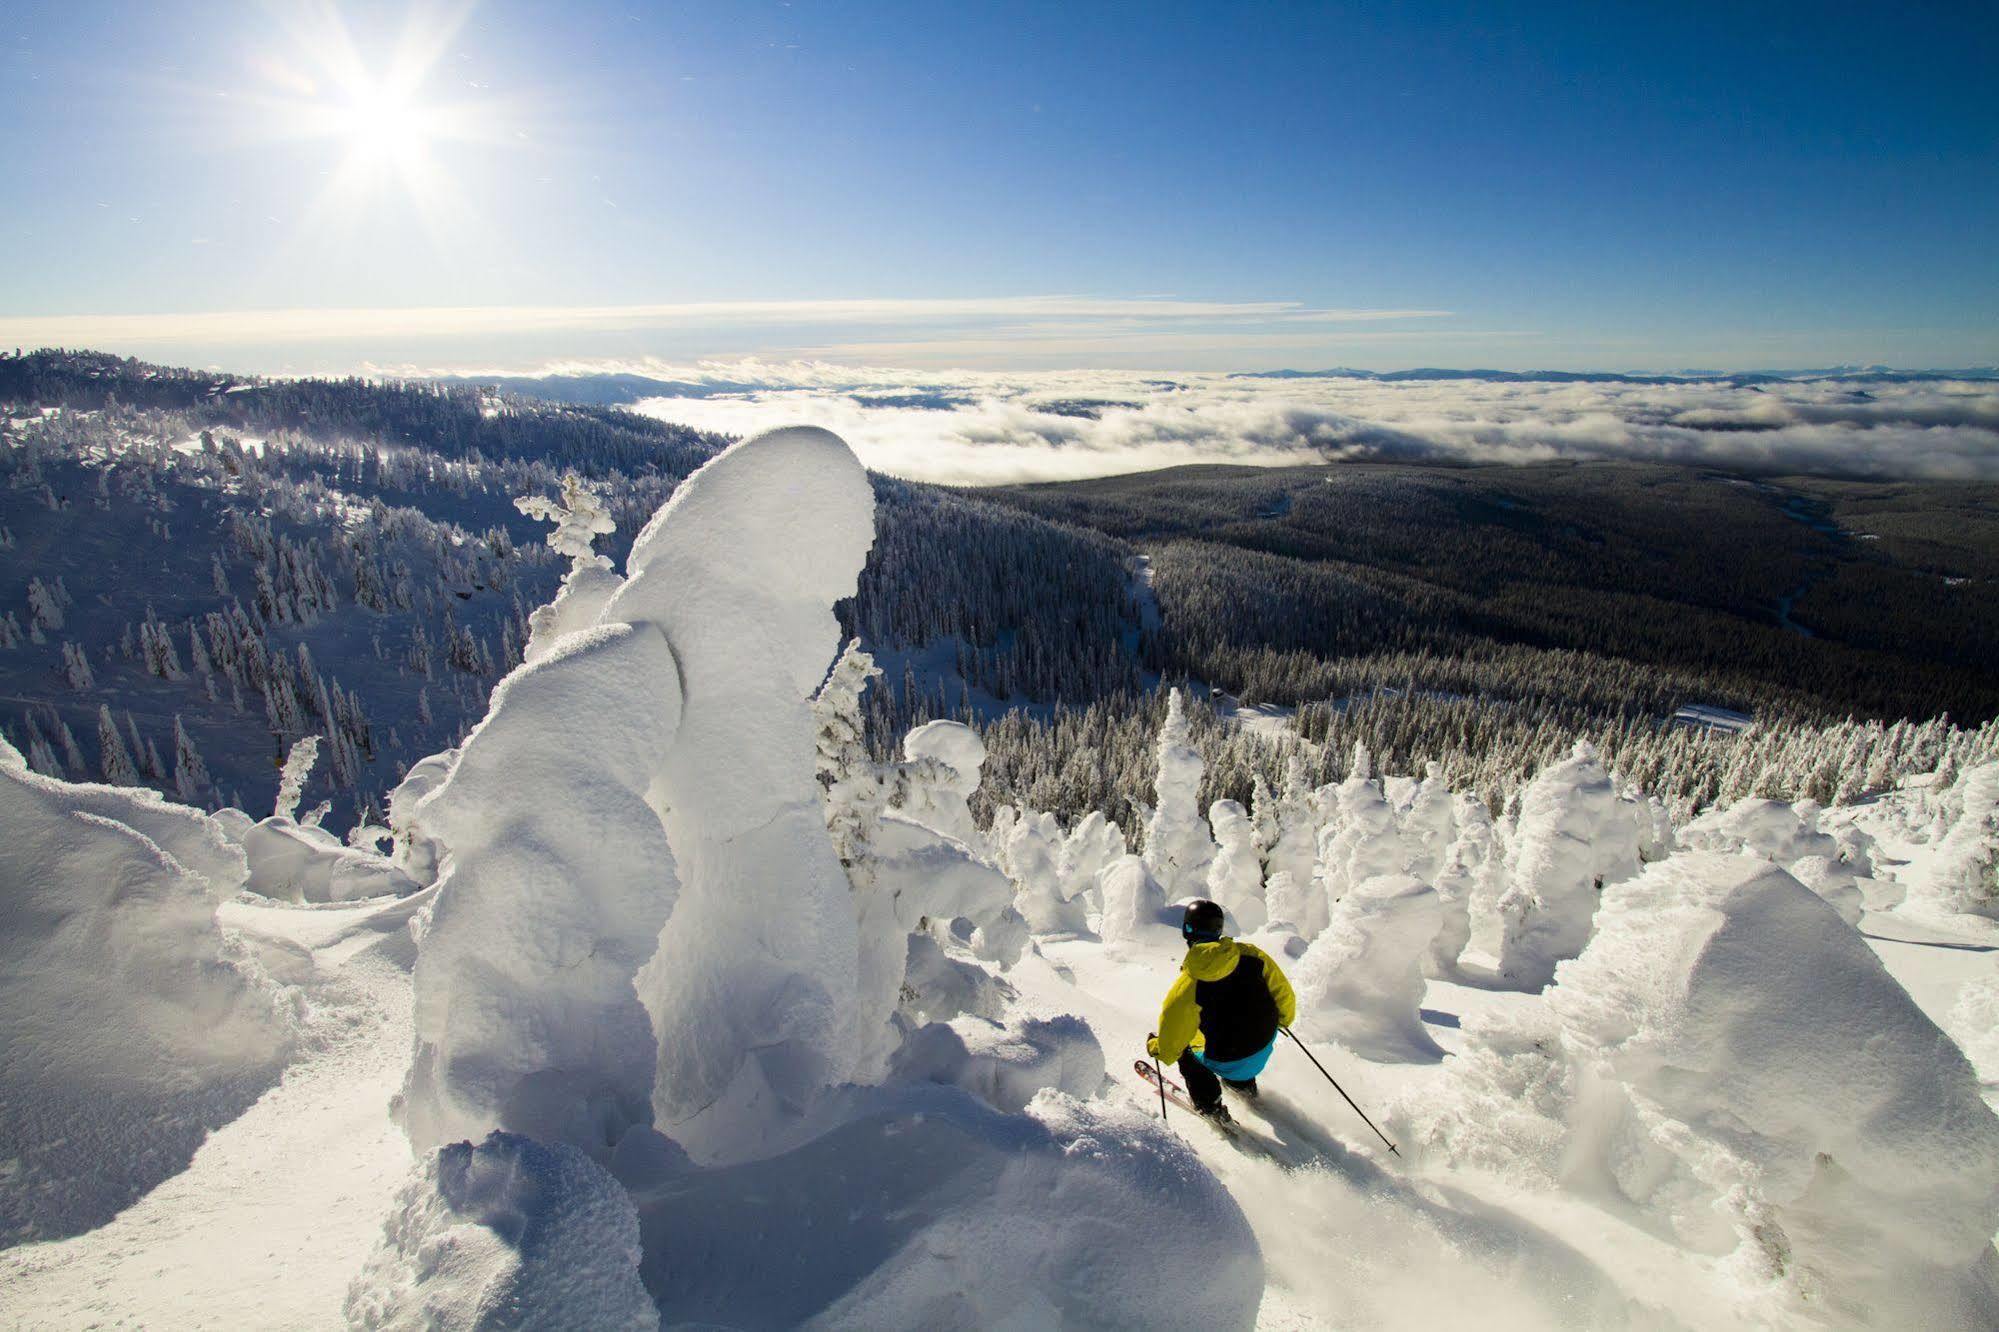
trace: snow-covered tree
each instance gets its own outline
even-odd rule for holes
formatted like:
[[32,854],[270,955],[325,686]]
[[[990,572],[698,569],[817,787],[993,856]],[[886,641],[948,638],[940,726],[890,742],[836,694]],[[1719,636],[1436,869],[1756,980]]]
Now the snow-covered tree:
[[30,578],[26,596],[32,627],[43,632],[63,629],[65,622],[62,599],[55,584],[45,582],[39,577]]
[[1458,974],[1458,961],[1472,935],[1471,904],[1476,896],[1496,901],[1500,891],[1499,878],[1503,873],[1503,859],[1490,814],[1483,802],[1474,796],[1456,795],[1452,822],[1456,832],[1445,853],[1434,880],[1441,922],[1432,942],[1426,968],[1429,975],[1449,978]]
[[279,818],[291,819],[296,817],[297,808],[310,773],[318,758],[320,738],[314,734],[298,739],[290,748],[281,771],[279,787],[274,804],[274,815]]
[[73,642],[65,640],[61,647],[63,664],[62,673],[65,684],[73,691],[84,692],[94,688],[94,673],[88,659],[88,655],[81,646]]
[[1364,1057],[1380,1061],[1433,1060],[1442,1054],[1421,1023],[1420,1008],[1427,988],[1422,968],[1441,921],[1436,892],[1428,885],[1404,873],[1370,877],[1351,887],[1334,906],[1326,929],[1313,941],[1293,971],[1301,1029],[1337,1041]]
[[1999,918],[1999,763],[1987,763],[1962,771],[1951,793],[1956,813],[1923,866],[1910,877],[1909,905],[1918,910],[1941,915],[1964,914]]
[[1175,687],[1169,694],[1167,714],[1156,744],[1155,806],[1147,827],[1144,859],[1147,867],[1172,901],[1205,893],[1207,873],[1217,851],[1198,803],[1205,762],[1191,741],[1181,691]]
[[1267,918],[1261,860],[1256,845],[1255,830],[1247,811],[1235,800],[1213,801],[1207,814],[1219,850],[1210,867],[1206,896],[1223,906],[1233,918],[1238,932],[1248,934],[1260,929]]
[[1015,905],[1035,935],[1079,934],[1087,929],[1086,904],[1067,895],[1073,881],[1065,878],[1060,868],[1064,837],[1057,818],[1049,812],[1024,811],[1009,824],[1002,863],[1016,887]]
[[148,673],[165,680],[180,680],[185,678],[173,640],[168,630],[160,622],[149,605],[141,626],[140,637],[142,662]]
[[933,721],[912,729],[902,739],[904,761],[896,773],[894,802],[904,815],[970,847],[981,840],[968,801],[979,788],[983,766],[987,757],[985,745],[974,729],[956,721]]
[[1410,854],[1382,785],[1373,775],[1371,755],[1364,745],[1356,745],[1348,778],[1335,789],[1336,816],[1321,828],[1315,876],[1315,900],[1308,900],[1307,938],[1313,937],[1324,924],[1332,906],[1355,885],[1374,876],[1404,874],[1408,870]]
[[102,781],[108,784],[122,786],[135,786],[140,784],[139,774],[130,753],[108,706],[100,706],[98,719],[99,771]]
[[1601,890],[1638,872],[1639,827],[1635,808],[1619,796],[1589,742],[1578,742],[1569,758],[1545,770],[1524,792],[1517,834],[1507,866],[1506,885],[1494,907],[1501,923],[1498,960],[1501,975],[1520,988],[1537,991],[1549,983],[1558,962],[1578,955],[1589,939]]
[[1314,901],[1314,884],[1320,816],[1320,796],[1307,783],[1303,759],[1294,754],[1287,759],[1282,792],[1277,798],[1274,813],[1276,836],[1266,856],[1265,900],[1268,922],[1274,926],[1281,924],[1306,938],[1323,926],[1323,895]]
[[173,768],[173,777],[176,794],[181,803],[196,804],[212,781],[205,763],[187,730],[180,715],[176,713],[174,721],[174,738],[175,756]]
[[881,768],[868,753],[861,701],[868,684],[882,673],[857,639],[849,641],[812,703],[817,733],[817,774],[825,793],[826,822],[836,850],[852,879],[869,875],[874,833],[889,795]]
[[1085,902],[1087,910],[1102,911],[1102,905],[1098,890],[1102,871],[1128,852],[1128,844],[1117,823],[1106,818],[1102,811],[1091,811],[1070,830],[1062,847],[1061,866],[1064,895],[1069,899]]
[[1401,831],[1409,859],[1408,872],[1424,882],[1434,883],[1442,868],[1456,831],[1455,817],[1458,804],[1438,762],[1430,761],[1425,766],[1425,774],[1416,788],[1409,807],[1401,816]]

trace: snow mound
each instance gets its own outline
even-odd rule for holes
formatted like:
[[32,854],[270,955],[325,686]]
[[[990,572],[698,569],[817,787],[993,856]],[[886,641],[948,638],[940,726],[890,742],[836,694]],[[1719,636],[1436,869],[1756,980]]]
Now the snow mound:
[[1788,872],[1829,904],[1848,924],[1858,927],[1866,909],[1865,897],[1850,865],[1843,861],[1822,855],[1808,855],[1790,863]]
[[791,1152],[718,1170],[670,1176],[640,1194],[647,1282],[669,1326],[836,1328],[1250,1328],[1262,1295],[1263,1262],[1242,1211],[1187,1147],[1134,1107],[1041,1092],[1020,1115],[1002,1115],[955,1087],[855,1089],[837,1121]]
[[242,836],[243,854],[249,864],[245,888],[264,897],[291,902],[347,902],[387,896],[407,896],[420,890],[421,885],[384,857],[348,847],[323,829],[276,815],[256,824]]
[[1974,1066],[1984,1085],[1990,1089],[1999,1089],[1999,973],[1991,973],[1967,983],[1960,992],[1950,1016],[1948,1028]]
[[893,1076],[904,1082],[924,1081],[959,1086],[1003,1113],[1020,1113],[1040,1090],[1050,1089],[1080,1098],[1092,1097],[1103,1085],[1106,1074],[1105,1056],[1094,1034],[1081,1018],[1066,1014],[1051,1018],[1018,1018],[1004,1025],[982,1017],[964,1017],[923,1027],[908,1037],[898,1053]]
[[426,1160],[403,1187],[384,1229],[384,1240],[350,1288],[345,1310],[351,1326],[374,1330],[477,1330],[569,1327],[646,1332],[659,1326],[658,1313],[639,1278],[639,1222],[629,1196],[607,1172],[577,1149],[495,1132],[477,1146],[465,1141],[444,1148]]
[[[1596,937],[1581,957],[1562,966],[1547,1000],[1581,1066],[1625,1091],[1622,1126],[1601,1133],[1605,1168],[1624,1198],[1667,1221],[1686,1244],[1716,1252],[1729,1248],[1742,1271],[1860,1322],[1920,1305],[1962,1311],[1981,1298],[1999,1299],[1991,1241],[1999,1222],[1999,1121],[1980,1099],[1978,1081],[1964,1055],[1920,1010],[1853,929],[1788,873],[1746,857],[1689,852],[1606,891]],[[1986,1304],[1980,1321],[1990,1325],[1999,1305]],[[1585,1111],[1603,1130],[1601,1104]]]
[[[209,894],[218,901],[236,893],[245,885],[246,869],[243,851],[223,820],[186,806],[170,803],[161,793],[141,787],[62,783],[61,801],[67,809],[113,821],[142,835],[182,867],[200,878]],[[0,736],[0,772],[29,773],[24,757]]]
[[1421,1024],[1420,1009],[1426,988],[1422,966],[1443,918],[1435,890],[1410,875],[1371,876],[1350,889],[1334,907],[1331,921],[1298,962],[1294,979],[1299,1001],[1298,1025],[1308,1034],[1335,1039],[1365,1058],[1384,1061],[1436,1060],[1442,1053]]
[[208,1131],[233,1118],[275,1080],[295,1042],[292,1002],[216,924],[217,885],[188,869],[141,828],[170,831],[173,841],[227,867],[226,843],[200,814],[110,788],[76,786],[28,772],[17,751],[0,743],[0,986],[0,1156],[0,1245],[72,1234],[94,1227],[186,1164]]
[[1680,833],[1680,842],[1689,849],[1754,855],[1789,869],[1793,876],[1831,904],[1847,923],[1857,925],[1866,908],[1855,865],[1847,860],[1849,849],[1818,827],[1818,808],[1809,801],[1796,805],[1764,798],[1747,798],[1723,810],[1712,810],[1689,823]]

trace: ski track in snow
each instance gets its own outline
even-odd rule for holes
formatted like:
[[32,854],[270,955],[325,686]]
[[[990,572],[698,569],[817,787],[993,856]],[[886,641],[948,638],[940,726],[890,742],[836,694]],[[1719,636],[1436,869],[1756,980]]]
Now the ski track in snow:
[[398,930],[409,902],[390,907],[398,932],[385,938],[346,929],[383,908],[380,902],[335,911],[246,905],[240,901],[223,907],[224,923],[279,945],[312,947],[316,971],[309,985],[315,1043],[287,1069],[280,1082],[235,1120],[209,1136],[185,1171],[167,1180],[100,1229],[73,1238],[0,1252],[0,1307],[10,1328],[226,1328],[315,1329],[341,1326],[346,1287],[376,1243],[394,1191],[410,1167],[409,1145],[386,1111],[409,1060],[411,992],[406,963],[407,937]]

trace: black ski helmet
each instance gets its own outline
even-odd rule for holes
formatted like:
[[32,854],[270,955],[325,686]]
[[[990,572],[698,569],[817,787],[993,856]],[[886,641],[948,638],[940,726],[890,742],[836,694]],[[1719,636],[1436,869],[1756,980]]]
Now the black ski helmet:
[[1224,911],[1220,905],[1208,899],[1195,899],[1186,906],[1181,928],[1184,939],[1189,943],[1212,942],[1220,938],[1225,927]]

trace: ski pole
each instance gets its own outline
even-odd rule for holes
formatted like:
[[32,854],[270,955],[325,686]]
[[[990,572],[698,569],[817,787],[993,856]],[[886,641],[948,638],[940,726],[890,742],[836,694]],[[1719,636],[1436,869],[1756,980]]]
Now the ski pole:
[[1398,1149],[1367,1116],[1296,1035],[1288,1028],[1280,1028],[1298,1047],[1335,1088],[1346,1102],[1387,1147],[1390,1153],[1399,1157]]
[[[1167,1099],[1163,1075],[1158,1058],[1154,1055],[1152,1061],[1155,1072],[1155,1083],[1160,1096],[1162,1116],[1162,1123],[1167,1121]],[[1155,1034],[1148,1039],[1157,1039]]]

